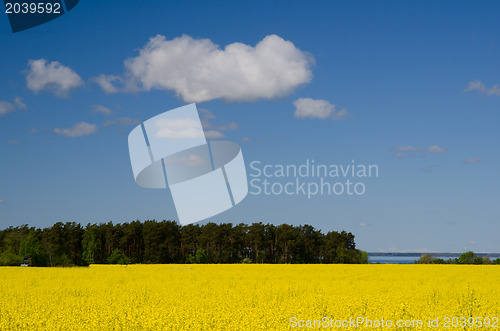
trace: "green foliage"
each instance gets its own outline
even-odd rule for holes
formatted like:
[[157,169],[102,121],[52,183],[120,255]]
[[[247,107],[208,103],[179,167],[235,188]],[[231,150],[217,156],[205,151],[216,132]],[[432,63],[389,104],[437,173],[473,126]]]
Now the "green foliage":
[[421,264],[429,264],[434,263],[434,261],[433,257],[429,254],[422,254],[420,258],[416,262],[416,263]]
[[23,258],[16,254],[11,251],[5,251],[7,252],[2,252],[0,255],[0,266],[18,266],[22,263],[23,259]]
[[107,258],[107,262],[110,264],[130,264],[130,260],[129,258],[122,255],[122,254],[118,248],[117,248],[112,251],[111,255]]
[[245,262],[260,263],[367,263],[368,257],[366,253],[356,249],[353,233],[331,231],[325,234],[309,225],[294,226],[287,224],[278,225],[259,223],[234,225],[230,223],[215,224],[210,222],[204,225],[194,224],[182,226],[173,221],[161,221],[148,220],[144,222],[136,221],[114,225],[110,222],[105,224],[88,224],[84,227],[74,222],[57,222],[51,227],[43,229],[30,228],[26,225],[0,231],[0,264],[19,265],[23,258],[30,258],[34,266],[58,266],[87,265],[93,263],[116,263],[120,264],[139,263],[237,263]]
[[451,259],[445,260],[441,258],[435,258],[428,254],[422,254],[419,260],[415,261],[416,263],[425,264],[484,264],[494,264],[496,261],[491,261],[489,257],[487,256],[482,257],[478,256],[471,251],[463,253],[458,259]]
[[250,258],[246,257],[242,259],[241,262],[243,264],[251,264],[252,262],[252,260]]
[[482,264],[483,262],[482,258],[478,256],[474,253],[471,251],[470,251],[463,253],[458,259],[457,264]]
[[201,248],[199,248],[196,252],[194,256],[190,254],[187,259],[187,262],[193,264],[202,264],[207,263],[208,260],[206,254],[205,250]]
[[97,234],[97,230],[95,226],[88,225],[83,236],[83,242],[82,240],[83,250],[83,260],[90,264],[94,264],[97,260],[97,255],[99,247],[99,243]]

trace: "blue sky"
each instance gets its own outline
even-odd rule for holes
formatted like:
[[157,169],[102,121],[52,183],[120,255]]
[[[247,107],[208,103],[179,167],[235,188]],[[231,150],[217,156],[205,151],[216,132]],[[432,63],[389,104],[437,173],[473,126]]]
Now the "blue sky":
[[257,222],[310,224],[324,231],[345,230],[355,233],[358,248],[369,251],[386,251],[499,252],[500,179],[498,175],[500,130],[500,4],[496,2],[435,1],[287,1],[219,2],[112,1],[83,1],[66,15],[39,27],[12,34],[6,14],[1,15],[0,92],[0,228],[25,224],[44,228],[58,221],[95,222],[128,222],[138,219],[177,219],[169,191],[145,189],[135,185],[128,153],[127,136],[136,124],[168,110],[193,102],[207,111],[201,114],[219,134],[241,145],[246,165],[258,160],[263,164],[301,164],[309,160],[324,164],[378,164],[380,176],[364,180],[367,192],[361,196],[286,196],[249,195],[238,206],[209,219],[218,222]]

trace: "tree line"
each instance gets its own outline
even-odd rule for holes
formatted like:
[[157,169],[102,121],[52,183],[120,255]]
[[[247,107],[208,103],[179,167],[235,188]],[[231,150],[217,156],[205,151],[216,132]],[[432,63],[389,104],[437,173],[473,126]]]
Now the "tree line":
[[51,227],[40,229],[26,225],[8,228],[0,231],[0,265],[20,265],[27,257],[31,266],[80,266],[92,264],[166,263],[368,263],[367,253],[356,249],[353,233],[331,231],[325,234],[309,225],[294,226],[286,224],[277,225],[258,223],[248,224],[216,223],[180,225],[173,221],[162,221],[148,220],[143,222],[137,221],[119,224],[107,223],[81,225],[75,222],[57,223]]
[[483,256],[483,257],[476,255],[473,251],[469,251],[460,255],[460,257],[454,259],[450,259],[436,258],[429,254],[422,254],[420,258],[414,262],[420,264],[472,264],[476,265],[485,264],[500,264],[500,257],[494,260],[490,260],[489,256]]

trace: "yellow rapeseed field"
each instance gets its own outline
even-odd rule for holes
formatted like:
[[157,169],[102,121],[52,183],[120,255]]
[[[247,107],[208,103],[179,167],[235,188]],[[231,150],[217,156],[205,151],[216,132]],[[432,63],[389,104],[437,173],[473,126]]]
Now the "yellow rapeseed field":
[[498,330],[500,313],[500,266],[423,265],[140,265],[118,266],[95,265],[75,268],[38,268],[0,267],[0,330],[278,330],[294,329],[300,326],[331,329],[358,330]]

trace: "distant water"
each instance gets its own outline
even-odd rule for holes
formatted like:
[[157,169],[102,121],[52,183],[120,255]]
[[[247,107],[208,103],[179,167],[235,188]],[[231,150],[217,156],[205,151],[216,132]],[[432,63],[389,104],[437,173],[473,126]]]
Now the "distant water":
[[[414,264],[415,260],[419,260],[419,256],[373,256],[369,255],[369,261],[370,263],[391,264]],[[441,257],[437,256],[436,258],[441,258],[445,260],[445,261],[451,258],[449,257]],[[453,256],[452,259],[454,258]]]

